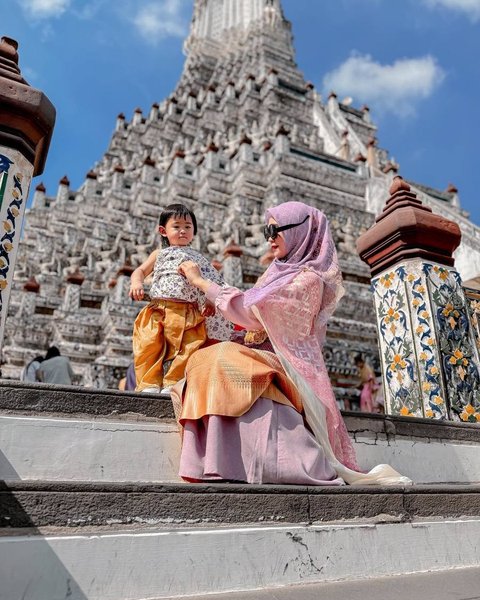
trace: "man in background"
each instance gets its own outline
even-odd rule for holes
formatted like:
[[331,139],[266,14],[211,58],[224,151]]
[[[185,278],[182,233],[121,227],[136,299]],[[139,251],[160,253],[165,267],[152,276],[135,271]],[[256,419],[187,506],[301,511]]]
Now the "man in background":
[[48,349],[45,359],[41,364],[40,367],[37,371],[37,380],[44,383],[67,385],[72,385],[72,379],[74,375],[69,359],[65,356],[61,356],[59,349],[53,346]]

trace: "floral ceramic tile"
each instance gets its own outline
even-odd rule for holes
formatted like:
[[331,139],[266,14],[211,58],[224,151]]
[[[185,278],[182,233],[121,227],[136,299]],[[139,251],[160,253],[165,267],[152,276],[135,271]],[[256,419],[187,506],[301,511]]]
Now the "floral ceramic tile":
[[474,327],[472,322],[467,299],[459,274],[455,270],[436,265],[426,263],[423,268],[427,276],[429,291],[434,309],[438,343],[442,357],[443,371],[450,409],[450,419],[467,422],[480,422],[480,377]]
[[10,269],[14,262],[15,249],[20,232],[21,218],[24,208],[24,204],[28,191],[28,186],[23,185],[25,180],[30,181],[26,178],[17,165],[5,155],[0,153],[0,313],[2,326],[6,317],[5,310],[8,300],[8,286],[13,274]]
[[397,269],[383,274],[372,282],[376,307],[379,331],[380,353],[383,365],[383,374],[386,393],[386,409],[389,414],[422,417],[423,413],[423,406],[416,364],[416,360],[408,302],[407,293],[404,281],[404,274],[401,270]]
[[411,320],[417,363],[417,368],[421,389],[423,408],[423,417],[428,418],[443,420],[448,418],[448,411],[445,399],[445,388],[442,377],[441,360],[436,338],[434,319],[431,301],[428,291],[427,276],[424,272],[422,261],[409,261],[399,269],[407,287]]
[[458,273],[453,269],[419,260],[410,260],[374,279],[372,283],[378,319],[380,345],[386,392],[386,407],[389,414],[471,422],[480,422],[480,375],[479,371],[480,329],[480,294],[475,298],[467,298]]
[[480,290],[467,289],[465,289],[470,317],[470,321],[477,355],[477,364],[480,364]]

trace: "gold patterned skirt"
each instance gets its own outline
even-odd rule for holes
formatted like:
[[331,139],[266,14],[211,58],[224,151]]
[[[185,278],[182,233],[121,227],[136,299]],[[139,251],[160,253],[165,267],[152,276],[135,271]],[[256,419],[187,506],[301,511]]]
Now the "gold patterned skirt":
[[298,412],[302,412],[303,406],[300,396],[296,388],[286,375],[277,357],[272,353],[253,349],[231,342],[224,342],[207,348],[203,348],[190,357],[186,370],[187,385],[184,390],[180,421],[200,419],[207,415],[214,415],[230,417],[238,417],[249,411],[259,397],[263,397],[293,408]]

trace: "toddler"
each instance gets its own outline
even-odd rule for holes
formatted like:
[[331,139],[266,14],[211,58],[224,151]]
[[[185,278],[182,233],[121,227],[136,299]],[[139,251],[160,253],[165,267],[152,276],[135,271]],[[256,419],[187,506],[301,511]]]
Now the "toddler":
[[178,273],[178,268],[184,261],[194,261],[199,267],[204,277],[220,285],[224,285],[223,278],[204,256],[189,247],[197,231],[197,223],[194,213],[182,204],[171,204],[160,215],[159,232],[162,237],[162,249],[155,250],[146,261],[135,270],[131,278],[130,297],[140,302],[144,297],[143,279],[153,272],[153,280],[150,291],[151,301],[139,314],[135,321],[133,336],[133,346],[136,382],[136,391],[151,393],[165,392],[184,376],[185,367],[189,357],[209,340],[226,341],[230,339],[233,327],[223,316],[215,312],[215,308],[198,289],[190,285],[184,276]]

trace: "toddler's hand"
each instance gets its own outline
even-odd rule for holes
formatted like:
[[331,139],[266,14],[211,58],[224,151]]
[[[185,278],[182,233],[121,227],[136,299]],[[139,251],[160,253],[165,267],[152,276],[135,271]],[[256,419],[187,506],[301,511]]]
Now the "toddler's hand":
[[186,279],[193,285],[195,285],[195,281],[202,279],[202,275],[200,270],[198,266],[195,262],[191,261],[185,261],[179,266],[178,271],[181,275],[185,276]]
[[145,294],[144,289],[142,284],[134,283],[132,283],[130,288],[129,295],[133,300],[139,301],[143,300]]
[[201,315],[205,317],[211,317],[215,315],[216,311],[215,305],[210,301],[206,300],[205,304],[201,311]]

